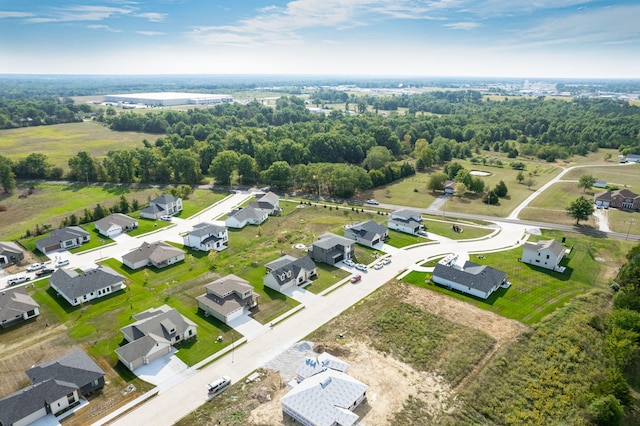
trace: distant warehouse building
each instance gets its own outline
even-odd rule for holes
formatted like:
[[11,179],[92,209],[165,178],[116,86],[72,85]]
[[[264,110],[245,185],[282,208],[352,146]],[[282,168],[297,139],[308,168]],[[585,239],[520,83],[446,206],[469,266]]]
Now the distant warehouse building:
[[152,106],[163,106],[186,105],[194,104],[197,105],[208,105],[226,103],[230,103],[234,101],[232,95],[218,94],[186,93],[187,92],[154,92],[152,93],[124,94],[104,95],[103,101],[113,103],[121,103],[142,104]]

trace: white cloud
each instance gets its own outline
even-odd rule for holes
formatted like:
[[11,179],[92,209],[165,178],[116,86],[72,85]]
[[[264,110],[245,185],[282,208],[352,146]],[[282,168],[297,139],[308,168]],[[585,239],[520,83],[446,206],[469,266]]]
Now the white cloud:
[[67,8],[56,8],[47,16],[28,18],[27,22],[35,23],[58,22],[85,21],[101,21],[113,16],[130,14],[133,10],[129,8],[120,8],[104,6],[72,6]]
[[166,19],[167,15],[166,13],[148,12],[146,13],[139,13],[134,16],[146,19],[147,19],[151,22],[162,22]]
[[165,32],[151,31],[144,31],[140,30],[142,31],[136,31],[137,35],[138,34],[149,36],[154,36],[163,35],[167,34]]
[[9,18],[23,18],[33,16],[33,14],[28,12],[24,12],[6,11],[0,11],[0,19]]
[[443,26],[456,30],[471,30],[479,28],[481,26],[479,23],[475,22],[459,22],[455,23],[446,24]]
[[113,28],[107,25],[99,24],[91,24],[93,25],[89,25],[85,26],[88,28],[95,29],[101,29],[106,30],[110,32],[114,32],[118,33],[123,31],[122,30],[116,29]]

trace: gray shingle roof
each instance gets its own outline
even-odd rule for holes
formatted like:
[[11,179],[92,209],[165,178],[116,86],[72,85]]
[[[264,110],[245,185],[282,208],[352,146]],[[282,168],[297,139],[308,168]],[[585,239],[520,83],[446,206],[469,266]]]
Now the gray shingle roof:
[[365,222],[361,222],[349,227],[348,229],[362,239],[371,242],[377,237],[381,237],[385,235],[388,231],[386,226],[379,224],[372,220],[370,220]]
[[16,243],[12,242],[0,242],[0,253],[22,253],[22,251],[18,245]]
[[150,201],[151,204],[161,204],[165,205],[169,204],[174,203],[178,200],[178,198],[170,195],[164,194]]
[[228,217],[234,217],[237,221],[242,222],[247,219],[261,220],[263,217],[269,213],[269,210],[262,209],[249,206],[228,213]]
[[163,208],[156,204],[152,204],[142,210],[141,209],[141,213],[157,215],[157,214],[165,211]]
[[193,226],[193,230],[187,234],[200,238],[207,235],[214,234],[216,235],[225,231],[227,227],[204,222],[203,223],[199,223]]
[[448,266],[438,263],[435,267],[433,273],[433,278],[440,277],[447,280],[455,282],[461,285],[476,289],[483,292],[489,292],[494,286],[502,283],[506,276],[505,272],[499,270],[486,265],[480,265],[466,260],[462,270],[452,266]]
[[110,228],[112,224],[118,226],[125,228],[133,226],[136,222],[136,220],[130,217],[120,213],[114,213],[95,222],[95,226],[103,230]]
[[22,286],[14,289],[8,289],[0,290],[0,322],[9,320],[14,318],[18,315],[21,315],[35,308],[39,308],[39,304],[27,294],[25,289]]
[[150,243],[143,242],[141,246],[122,256],[123,259],[134,264],[142,260],[150,259],[153,262],[157,264],[184,253],[184,251],[169,244],[161,241]]
[[247,300],[242,298],[238,293],[243,294],[247,291],[251,291],[252,297],[254,299],[258,297],[253,288],[247,281],[233,274],[229,274],[214,281],[206,285],[207,293],[198,297],[197,300],[209,307],[213,310],[223,315],[226,315],[236,310],[242,306],[246,305]]
[[39,382],[49,379],[54,379],[74,384],[80,388],[104,376],[105,372],[80,348],[68,354],[55,360],[43,363],[33,367],[25,372],[33,384]]
[[351,246],[355,243],[353,240],[330,233],[326,233],[318,237],[319,239],[311,244],[324,249],[330,249],[338,245],[347,246]]
[[[153,335],[161,337],[169,341],[177,335],[182,335],[189,326],[196,326],[193,322],[184,317],[175,309],[171,308],[167,305],[162,305],[161,307],[154,309],[153,308],[134,316],[137,321],[132,324],[122,328],[121,331],[128,337],[130,341],[136,340],[144,336]],[[165,320],[169,320],[175,328],[173,332],[165,327],[169,324]]]
[[124,345],[115,350],[116,354],[130,364],[142,357],[148,355],[157,344],[172,345],[169,341],[159,336],[147,335],[149,336],[144,336],[134,341]]
[[278,284],[281,286],[289,282],[297,277],[301,270],[310,271],[316,268],[316,266],[312,259],[308,255],[282,265],[276,269],[272,270],[269,274],[273,276]]
[[98,290],[123,282],[125,277],[117,273],[111,268],[104,266],[99,266],[96,268],[79,273],[70,269],[57,269],[50,277],[50,282],[69,299],[74,299]]
[[563,255],[565,252],[565,247],[561,243],[554,239],[550,240],[541,240],[536,243],[526,242],[524,246],[526,250],[538,251],[546,249],[550,249],[553,254],[557,256]]
[[421,218],[421,214],[415,211],[407,209],[401,209],[394,211],[391,215],[395,218],[400,218],[406,220],[410,220],[413,218]]
[[71,226],[51,231],[50,236],[40,239],[36,241],[36,245],[39,250],[43,251],[42,249],[49,246],[73,239],[79,238],[82,239],[90,235],[87,231],[78,226]]
[[19,391],[0,400],[0,424],[5,425],[11,425],[16,422],[41,409],[79,388],[73,384],[53,379],[51,379],[27,387]]

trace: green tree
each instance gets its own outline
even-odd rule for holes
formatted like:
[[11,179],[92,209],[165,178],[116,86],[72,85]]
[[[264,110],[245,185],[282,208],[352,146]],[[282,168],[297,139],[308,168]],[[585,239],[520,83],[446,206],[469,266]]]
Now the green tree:
[[389,149],[383,146],[373,146],[369,151],[366,157],[363,162],[363,166],[371,170],[377,169],[381,168],[394,159],[393,154],[389,150]]
[[209,172],[214,178],[217,185],[229,185],[233,171],[235,170],[239,160],[238,154],[234,151],[226,150],[219,153],[213,160],[209,168]]
[[443,190],[445,181],[449,179],[448,175],[443,172],[438,172],[431,174],[427,187],[429,190],[434,191]]
[[291,187],[292,183],[291,179],[292,177],[292,170],[288,163],[284,161],[276,161],[266,170],[261,173],[261,178],[271,185],[278,189],[285,190]]
[[570,203],[566,210],[568,215],[576,220],[576,225],[579,224],[580,220],[586,220],[594,213],[594,208],[592,202],[588,200],[585,197],[581,196],[579,198]]
[[498,197],[505,197],[508,193],[508,189],[505,183],[502,180],[495,186],[494,191]]
[[517,182],[521,184],[525,179],[525,177],[522,171],[519,171],[516,177]]
[[482,197],[482,201],[486,204],[492,205],[497,204],[498,204],[498,197],[496,193],[492,190],[488,192]]
[[0,155],[0,185],[3,189],[5,193],[11,194],[16,187],[15,175],[12,170],[12,161],[8,158]]
[[248,184],[252,184],[256,181],[258,167],[256,161],[250,156],[246,154],[239,155],[237,166],[237,171],[240,179],[239,184],[241,185],[247,182]]
[[583,193],[587,189],[591,188],[596,181],[596,178],[591,175],[583,175],[579,177],[578,185],[577,183],[578,188],[583,188]]
[[614,426],[622,424],[622,421],[624,417],[624,411],[619,401],[612,395],[607,395],[594,399],[588,407],[588,410],[593,419],[595,424],[602,426]]

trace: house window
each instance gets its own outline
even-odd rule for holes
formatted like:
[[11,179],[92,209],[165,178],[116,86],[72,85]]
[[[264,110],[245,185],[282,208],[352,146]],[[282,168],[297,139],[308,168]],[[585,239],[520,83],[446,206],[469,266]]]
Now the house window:
[[93,387],[97,387],[99,384],[99,379],[97,379],[93,381],[92,384]]
[[68,404],[73,404],[75,401],[75,396],[72,392],[71,394],[67,395]]
[[540,260],[536,259],[535,261],[536,263],[540,263]]
[[193,330],[189,330],[188,333],[189,337],[190,336],[193,334]]
[[547,254],[546,257],[546,259],[549,259],[550,257],[551,256]]

